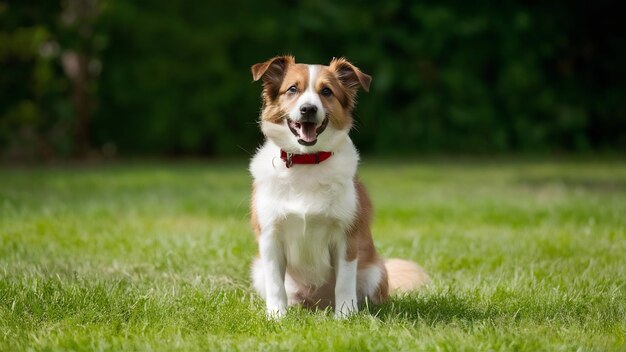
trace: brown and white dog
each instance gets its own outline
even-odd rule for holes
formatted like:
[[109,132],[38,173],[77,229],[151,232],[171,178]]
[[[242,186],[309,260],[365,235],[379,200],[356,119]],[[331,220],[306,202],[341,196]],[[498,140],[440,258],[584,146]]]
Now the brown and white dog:
[[288,305],[299,304],[313,308],[334,307],[336,317],[346,317],[357,310],[357,305],[366,299],[375,304],[385,301],[393,290],[404,292],[413,290],[430,280],[421,268],[412,262],[397,259],[384,260],[377,256],[370,230],[372,207],[364,186],[355,178],[359,156],[348,134],[353,123],[352,114],[358,87],[368,90],[372,78],[344,59],[333,59],[329,66],[298,64],[292,56],[280,56],[252,66],[253,79],[263,81],[263,101],[260,125],[266,140],[251,161],[250,170],[253,176],[252,221],[259,245],[259,257],[253,262],[252,277],[254,287],[265,300],[268,317],[283,317]]

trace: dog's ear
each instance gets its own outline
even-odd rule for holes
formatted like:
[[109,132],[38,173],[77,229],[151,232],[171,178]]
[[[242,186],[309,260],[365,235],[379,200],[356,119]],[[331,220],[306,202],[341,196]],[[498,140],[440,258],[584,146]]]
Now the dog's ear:
[[295,63],[295,57],[288,55],[283,56],[278,56],[261,63],[254,64],[251,68],[252,73],[254,82],[262,78],[266,80],[281,78],[287,66]]
[[359,85],[368,93],[372,77],[360,71],[359,69],[344,58],[333,58],[329,66],[331,70],[335,73],[340,82],[348,89],[356,91]]
[[255,64],[251,68],[253,79],[254,81],[263,80],[263,86],[265,91],[272,99],[276,97],[281,83],[285,75],[285,72],[288,66],[295,63],[295,57],[288,55],[284,56],[278,56],[264,62]]

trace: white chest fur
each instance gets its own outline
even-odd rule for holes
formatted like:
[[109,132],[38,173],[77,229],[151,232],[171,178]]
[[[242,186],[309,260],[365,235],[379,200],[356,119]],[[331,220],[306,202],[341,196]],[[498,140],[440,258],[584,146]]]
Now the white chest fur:
[[333,223],[333,221],[325,217],[290,214],[278,224],[278,238],[282,245],[287,265],[287,270],[292,278],[298,282],[310,286],[320,286],[326,282],[332,273],[331,249],[340,239],[341,229]]
[[332,157],[320,164],[314,165],[295,165],[288,169],[279,157],[280,149],[270,141],[260,148],[251,163],[250,170],[254,178],[255,188],[254,206],[261,229],[261,237],[269,230],[281,244],[286,263],[286,268],[292,277],[303,284],[315,286],[323,284],[329,277],[332,272],[331,249],[340,241],[345,241],[345,231],[352,222],[357,210],[357,198],[354,186],[354,178],[358,161],[358,154],[348,138],[341,147],[336,149]]

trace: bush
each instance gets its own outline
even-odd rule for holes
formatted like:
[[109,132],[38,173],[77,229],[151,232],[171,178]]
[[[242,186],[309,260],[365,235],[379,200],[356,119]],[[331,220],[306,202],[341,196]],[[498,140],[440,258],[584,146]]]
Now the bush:
[[[378,153],[551,151],[626,150],[626,118],[623,62],[626,58],[619,12],[606,2],[580,3],[555,3],[489,2],[431,1],[409,2],[395,0],[366,5],[356,1],[304,1],[294,4],[277,1],[225,3],[109,0],[100,3],[100,14],[94,24],[89,53],[102,65],[92,88],[95,109],[89,125],[89,141],[96,149],[106,145],[126,154],[170,154],[241,155],[253,151],[261,140],[256,124],[259,108],[260,85],[251,82],[249,66],[278,54],[293,53],[299,62],[328,63],[333,56],[345,56],[374,77],[371,93],[361,97],[356,113],[358,133],[352,134],[361,151]],[[68,95],[59,95],[67,80],[59,69],[44,85],[54,100],[33,100],[34,90],[23,92],[24,99],[5,99],[0,111],[3,120],[42,119],[67,121]],[[37,71],[39,57],[34,56],[17,70],[20,74],[0,81],[3,88],[24,85],[24,76]],[[3,122],[0,128],[1,148],[8,148],[11,123]],[[19,5],[5,5],[4,17],[15,14]],[[52,38],[68,38],[57,34],[59,26],[46,26]],[[74,136],[68,132],[66,146],[76,145]],[[34,132],[40,134],[50,133],[47,126]],[[48,71],[57,64],[47,62]],[[13,37],[17,31],[4,31]]]

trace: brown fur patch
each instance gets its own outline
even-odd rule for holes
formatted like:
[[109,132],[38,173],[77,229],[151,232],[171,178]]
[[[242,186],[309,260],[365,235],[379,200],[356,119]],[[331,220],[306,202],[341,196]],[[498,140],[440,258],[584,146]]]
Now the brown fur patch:
[[[348,243],[355,243],[351,238],[357,238],[358,269],[361,270],[373,265],[378,266],[382,273],[380,282],[375,297],[371,297],[376,304],[384,302],[388,297],[389,293],[387,275],[384,263],[378,256],[376,251],[371,233],[370,226],[373,215],[373,208],[369,197],[363,184],[356,178],[354,182],[356,188],[359,207],[356,218],[352,226],[348,232]],[[349,247],[347,256],[353,255],[354,249]]]
[[[293,108],[298,98],[307,87],[309,78],[308,69],[307,65],[291,63],[285,67],[279,82],[275,82],[270,85],[264,85],[263,96],[264,102],[261,117],[262,120],[274,123],[282,123],[283,119],[287,116],[289,111]],[[287,92],[290,87],[295,85],[299,92],[293,93]]]
[[375,295],[372,299],[374,304],[379,304],[385,302],[389,297],[389,290],[388,273],[385,266],[383,261],[379,259],[377,264],[381,270],[382,275]]
[[358,253],[359,263],[359,267],[370,265],[376,261],[376,252],[373,243],[370,226],[373,211],[371,202],[365,188],[360,181],[355,179],[354,184],[357,192],[358,206],[358,210],[354,221],[347,234],[348,240],[347,259],[351,260],[356,258]]
[[[287,69],[278,89],[277,98],[273,100],[267,99],[270,95],[264,93],[264,106],[261,118],[265,121],[276,123],[282,123],[283,119],[287,116],[289,111],[293,108],[298,98],[307,87],[309,77],[307,65],[301,64],[290,64]],[[298,92],[294,93],[288,93],[287,91],[293,84],[298,88]]]
[[308,87],[309,81],[309,76],[308,65],[304,64],[294,64],[289,66],[280,87],[279,93],[284,94],[287,92],[288,88],[294,85],[298,88],[298,93],[294,94],[294,96],[299,96]]
[[[291,66],[295,64],[295,58],[292,56],[278,56],[264,62],[255,64],[251,68],[253,79],[255,81],[262,79],[263,83],[263,91],[262,95],[263,99],[263,111],[267,106],[274,105],[275,100],[279,97],[280,88],[286,73]],[[271,121],[282,115],[277,111],[272,111],[267,119]]]
[[262,111],[261,118],[262,120],[274,123],[282,123],[283,120],[288,114],[286,110],[283,110],[281,106],[276,104],[264,104]]
[[369,87],[371,83],[372,77],[364,73],[359,69],[344,58],[335,58],[330,62],[329,68],[334,71],[338,78],[346,88],[351,89],[357,89],[359,85],[367,92],[369,92]]
[[372,77],[360,71],[357,67],[353,65],[344,58],[340,58],[338,59],[333,59],[328,67],[328,68],[335,76],[344,88],[346,95],[346,100],[345,107],[351,112],[354,108],[356,101],[356,95],[359,85],[368,93]]
[[352,123],[352,118],[350,108],[350,97],[333,72],[328,67],[324,66],[320,68],[315,85],[316,92],[321,92],[323,88],[328,88],[332,91],[332,95],[328,97],[325,97],[320,94],[320,99],[329,118],[331,124],[337,129],[345,129],[351,127]]

